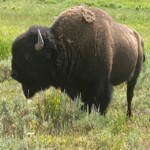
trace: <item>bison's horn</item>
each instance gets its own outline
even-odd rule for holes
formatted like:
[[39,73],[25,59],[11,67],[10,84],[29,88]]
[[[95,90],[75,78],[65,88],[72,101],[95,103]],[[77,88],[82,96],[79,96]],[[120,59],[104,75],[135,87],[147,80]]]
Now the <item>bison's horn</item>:
[[41,34],[40,30],[38,28],[38,41],[35,45],[35,50],[39,51],[40,50],[44,47],[44,41]]

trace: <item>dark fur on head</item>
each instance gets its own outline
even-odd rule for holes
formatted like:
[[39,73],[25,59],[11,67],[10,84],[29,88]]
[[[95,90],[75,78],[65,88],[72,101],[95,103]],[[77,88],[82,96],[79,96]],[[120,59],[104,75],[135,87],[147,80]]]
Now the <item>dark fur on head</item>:
[[[18,82],[22,83],[23,90],[25,95],[29,98],[31,97],[38,91],[50,87],[48,86],[54,82],[55,82],[56,75],[57,69],[54,65],[57,59],[57,48],[55,42],[54,36],[51,34],[50,29],[46,27],[36,26],[32,26],[28,31],[18,37],[14,42],[12,48],[12,55],[14,56],[12,60],[12,68],[16,68],[14,72],[12,69],[13,78],[15,78]],[[45,43],[44,48],[40,51],[36,51],[34,47],[34,46],[37,42],[37,30],[40,29],[43,38]],[[17,73],[13,74],[15,71],[16,72]],[[42,73],[45,72],[45,74]],[[53,72],[53,74],[50,73]],[[21,67],[24,66],[23,68]]]

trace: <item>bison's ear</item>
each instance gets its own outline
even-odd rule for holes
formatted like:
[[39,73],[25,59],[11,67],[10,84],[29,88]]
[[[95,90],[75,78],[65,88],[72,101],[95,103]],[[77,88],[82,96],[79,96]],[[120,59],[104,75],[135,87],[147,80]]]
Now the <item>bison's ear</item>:
[[40,30],[38,28],[38,42],[34,45],[36,46],[34,46],[36,51],[37,51],[41,50],[44,46],[44,41],[41,34]]

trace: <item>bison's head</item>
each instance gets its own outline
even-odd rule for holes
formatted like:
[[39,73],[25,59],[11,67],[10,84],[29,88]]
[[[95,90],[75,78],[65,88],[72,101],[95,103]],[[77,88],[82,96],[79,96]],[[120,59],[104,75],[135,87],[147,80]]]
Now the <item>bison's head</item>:
[[27,98],[31,98],[37,91],[42,90],[49,87],[54,81],[55,83],[56,71],[55,60],[57,56],[56,55],[56,47],[54,38],[49,28],[43,27],[33,26],[35,27],[32,27],[26,32],[18,37],[14,42],[12,46],[12,71],[11,76],[16,80],[22,84],[23,91],[25,95]]

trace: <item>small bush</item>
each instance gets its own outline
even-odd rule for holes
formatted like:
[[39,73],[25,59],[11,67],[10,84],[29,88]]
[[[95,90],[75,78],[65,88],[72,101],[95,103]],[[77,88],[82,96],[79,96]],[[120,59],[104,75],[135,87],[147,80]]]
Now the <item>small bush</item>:
[[40,99],[36,105],[35,110],[34,110],[37,120],[36,118],[37,129],[43,130],[43,133],[45,129],[47,131],[45,132],[50,132],[53,130],[59,131],[65,127],[65,126],[69,126],[73,124],[73,121],[80,117],[81,112],[80,105],[81,107],[81,103],[79,99],[76,99],[74,102],[70,100],[70,98],[65,94],[63,94],[59,91],[51,89],[52,91],[50,95],[49,92],[41,98]]
[[4,82],[2,81],[10,79],[11,70],[10,72],[11,68],[10,70],[10,60],[11,59],[7,60],[0,61],[0,82]]

